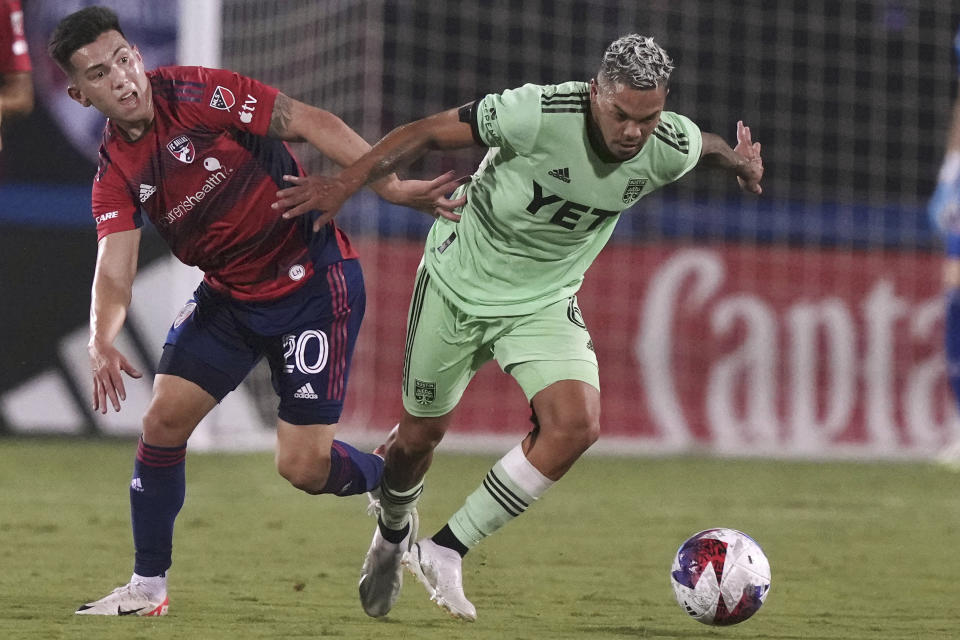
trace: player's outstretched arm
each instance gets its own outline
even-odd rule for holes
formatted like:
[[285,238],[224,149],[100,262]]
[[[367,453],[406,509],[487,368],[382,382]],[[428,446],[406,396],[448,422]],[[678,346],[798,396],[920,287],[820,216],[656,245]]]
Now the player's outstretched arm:
[[93,410],[106,414],[108,398],[115,411],[121,410],[120,402],[127,398],[121,372],[125,372],[133,378],[140,378],[142,374],[112,345],[123,324],[131,298],[133,281],[136,273],[141,231],[136,229],[107,235],[99,241],[96,267],[93,281],[90,317],[90,340],[88,345],[93,381]]
[[763,174],[763,165],[761,155],[761,146],[759,142],[753,142],[749,128],[740,120],[737,124],[737,138],[738,142],[735,148],[731,148],[721,137],[715,134],[704,132],[702,136],[703,143],[700,163],[730,171],[734,173],[742,190],[760,195],[762,191],[760,184]]
[[[370,150],[370,145],[334,114],[292,99],[280,92],[275,100],[268,135],[291,141],[307,141],[343,168],[349,166]],[[456,220],[460,218],[452,210],[464,203],[464,199],[450,200],[445,196],[461,184],[451,171],[430,181],[409,180],[401,181],[391,171],[371,181],[371,188],[388,201],[425,211],[435,216],[440,215]],[[318,176],[284,176],[294,186],[278,193],[278,205],[274,208],[284,210],[311,201],[317,194],[325,192],[325,178]],[[339,207],[333,210],[320,208],[331,215],[322,217],[315,225],[317,229],[334,216]],[[311,206],[293,215],[316,208]]]
[[[375,182],[410,164],[430,150],[466,148],[475,144],[470,124],[460,121],[457,108],[394,129],[371,149],[336,176],[329,178],[313,177],[308,189],[291,188],[279,192],[275,208],[284,211],[284,217],[291,218],[315,209],[323,211],[324,215],[316,220],[314,227],[318,228],[332,218],[347,199],[365,185]],[[449,173],[437,179],[442,183],[432,186],[435,192],[447,193],[462,182]],[[444,215],[442,206],[433,213],[456,220],[458,216]],[[458,206],[464,202],[460,199],[456,201],[447,201],[448,205]]]

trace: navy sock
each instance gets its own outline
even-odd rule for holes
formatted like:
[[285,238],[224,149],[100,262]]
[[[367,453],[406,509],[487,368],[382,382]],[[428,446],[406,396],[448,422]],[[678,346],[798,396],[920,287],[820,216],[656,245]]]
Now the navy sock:
[[141,437],[139,442],[130,489],[131,518],[135,550],[135,573],[144,577],[164,575],[172,562],[172,540],[175,519],[184,502],[185,492],[185,461],[186,445],[175,447],[157,447],[146,444]]
[[960,404],[960,289],[954,288],[947,291],[946,296],[945,327],[945,346],[947,365],[947,376],[956,401]]
[[334,440],[331,449],[330,470],[326,484],[320,492],[342,496],[361,494],[371,490],[379,485],[383,470],[384,460],[375,454],[361,452],[345,442]]

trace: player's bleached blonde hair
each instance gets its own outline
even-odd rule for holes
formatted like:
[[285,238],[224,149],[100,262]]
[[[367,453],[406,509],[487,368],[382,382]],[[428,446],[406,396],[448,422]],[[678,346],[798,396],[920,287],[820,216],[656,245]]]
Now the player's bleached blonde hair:
[[631,34],[620,37],[610,44],[605,51],[597,77],[598,82],[619,84],[634,89],[648,90],[667,85],[671,73],[674,68],[672,60],[662,48],[654,42],[653,38],[636,34]]

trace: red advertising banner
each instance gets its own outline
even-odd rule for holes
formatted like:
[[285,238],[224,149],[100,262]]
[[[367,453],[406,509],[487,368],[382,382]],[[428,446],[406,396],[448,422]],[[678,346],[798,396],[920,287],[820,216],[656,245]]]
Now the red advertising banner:
[[[588,273],[578,299],[600,361],[603,410],[600,449],[656,453],[691,452],[799,457],[927,458],[960,436],[954,405],[945,380],[939,255],[891,252],[734,246],[612,246],[606,249]],[[345,422],[363,429],[384,430],[397,421],[400,408],[399,388],[408,302],[422,245],[389,243],[363,248],[368,290],[368,312],[354,364]],[[529,428],[529,409],[520,388],[492,362],[480,372],[465,394],[449,439],[470,443],[487,439],[517,441]]]

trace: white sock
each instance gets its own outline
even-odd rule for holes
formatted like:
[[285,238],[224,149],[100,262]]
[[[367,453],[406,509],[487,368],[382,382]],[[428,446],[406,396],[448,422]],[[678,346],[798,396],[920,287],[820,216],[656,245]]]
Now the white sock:
[[129,582],[139,584],[148,597],[152,599],[159,599],[166,596],[167,588],[166,590],[167,582],[166,575],[146,577],[134,573]]

